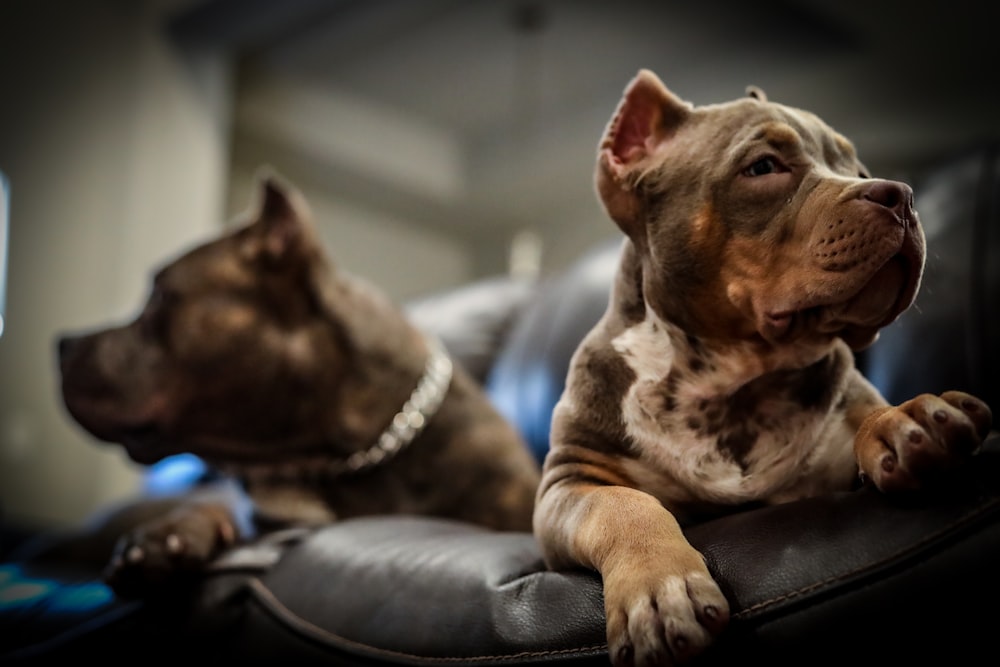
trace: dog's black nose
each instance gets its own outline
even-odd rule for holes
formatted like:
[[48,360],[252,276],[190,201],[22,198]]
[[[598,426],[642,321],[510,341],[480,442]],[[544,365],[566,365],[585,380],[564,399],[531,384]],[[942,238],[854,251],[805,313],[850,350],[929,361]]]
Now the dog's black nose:
[[860,193],[862,198],[889,209],[893,211],[902,223],[912,218],[913,194],[911,187],[900,182],[885,180],[875,180]]

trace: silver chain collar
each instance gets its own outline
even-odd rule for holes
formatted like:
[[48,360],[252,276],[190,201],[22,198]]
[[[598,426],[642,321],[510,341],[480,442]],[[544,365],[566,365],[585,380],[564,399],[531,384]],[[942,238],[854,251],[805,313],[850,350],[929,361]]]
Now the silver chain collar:
[[453,364],[442,344],[436,339],[427,337],[429,354],[422,377],[406,402],[374,443],[366,449],[358,451],[345,458],[335,459],[320,458],[279,463],[239,464],[224,464],[220,467],[249,482],[316,481],[369,470],[392,459],[410,444],[423,430],[430,419],[437,411],[447,393],[452,378]]
[[435,414],[448,390],[452,375],[452,362],[441,344],[436,340],[428,339],[429,354],[424,373],[411,395],[374,444],[367,449],[355,453],[343,461],[330,462],[345,467],[344,472],[357,472],[371,468],[393,457],[410,444],[424,428],[428,420]]

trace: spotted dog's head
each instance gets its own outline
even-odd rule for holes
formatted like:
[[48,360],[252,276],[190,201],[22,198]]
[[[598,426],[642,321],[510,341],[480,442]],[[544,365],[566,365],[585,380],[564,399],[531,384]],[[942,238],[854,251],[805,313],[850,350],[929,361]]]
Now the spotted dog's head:
[[629,86],[599,146],[595,186],[608,213],[634,244],[642,299],[662,319],[674,323],[695,336],[738,341],[755,340],[777,345],[793,341],[824,342],[839,336],[857,350],[871,344],[882,329],[910,306],[918,290],[924,263],[924,237],[913,205],[911,189],[903,183],[871,178],[849,141],[811,113],[768,101],[756,88],[745,98],[723,104],[695,107],[678,98],[650,71],[641,71]]

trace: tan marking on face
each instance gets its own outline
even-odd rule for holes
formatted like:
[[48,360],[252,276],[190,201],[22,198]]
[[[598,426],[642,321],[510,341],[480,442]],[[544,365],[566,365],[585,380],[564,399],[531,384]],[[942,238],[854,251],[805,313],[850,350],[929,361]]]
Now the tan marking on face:
[[711,204],[707,204],[693,217],[691,228],[691,240],[693,248],[700,254],[709,253],[717,253],[725,241],[724,231],[718,221],[717,216]]
[[687,306],[693,316],[692,321],[700,323],[700,330],[693,333],[715,337],[744,337],[753,331],[742,321],[746,317],[739,308],[740,299],[734,300],[728,289],[730,284],[742,285],[742,282],[726,279],[730,262],[734,262],[733,271],[745,282],[753,268],[733,253],[730,248],[737,239],[728,233],[711,204],[706,204],[693,218],[691,224],[690,249],[702,266],[714,268],[704,273],[704,281],[695,293],[686,298]]
[[307,368],[314,362],[316,357],[312,342],[308,332],[304,331],[298,331],[287,337],[284,342],[286,356],[293,367],[301,369]]
[[739,313],[739,321],[730,323],[735,333],[744,338],[752,336],[758,329],[762,296],[789,289],[783,284],[791,281],[796,274],[793,270],[795,259],[787,256],[787,246],[773,246],[757,238],[732,237],[727,244],[719,267],[720,295],[729,303],[713,305],[717,310],[732,309]]
[[801,145],[802,141],[797,131],[786,123],[778,121],[766,124],[761,133],[762,137],[765,142],[781,152],[785,151],[792,147]]
[[215,318],[206,318],[206,323],[216,328],[221,331],[240,331],[245,330],[253,326],[256,320],[256,315],[255,310],[249,307],[244,306],[228,308],[216,314]]
[[844,154],[853,158],[856,154],[855,148],[852,142],[842,135],[834,133],[834,140],[838,149]]
[[202,358],[217,354],[220,349],[225,349],[232,343],[233,338],[253,329],[257,320],[253,309],[243,306],[227,305],[223,307],[212,308],[199,304],[185,311],[183,316],[177,318],[173,324],[174,335],[171,337],[174,355],[178,358]]

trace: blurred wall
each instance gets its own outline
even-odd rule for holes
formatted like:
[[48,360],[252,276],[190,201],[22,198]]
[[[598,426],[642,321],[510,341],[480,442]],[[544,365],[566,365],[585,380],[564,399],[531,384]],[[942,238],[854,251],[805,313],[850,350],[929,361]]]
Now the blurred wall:
[[159,11],[170,2],[57,1],[5,0],[0,8],[0,167],[11,180],[9,283],[6,329],[0,341],[0,520],[31,524],[61,524],[79,519],[107,501],[133,492],[139,472],[116,447],[104,446],[82,432],[64,413],[59,395],[55,353],[56,334],[103,324],[133,314],[143,298],[150,269],[185,245],[216,231],[222,221],[228,156],[229,72],[224,58],[210,53],[180,55],[159,29]]

